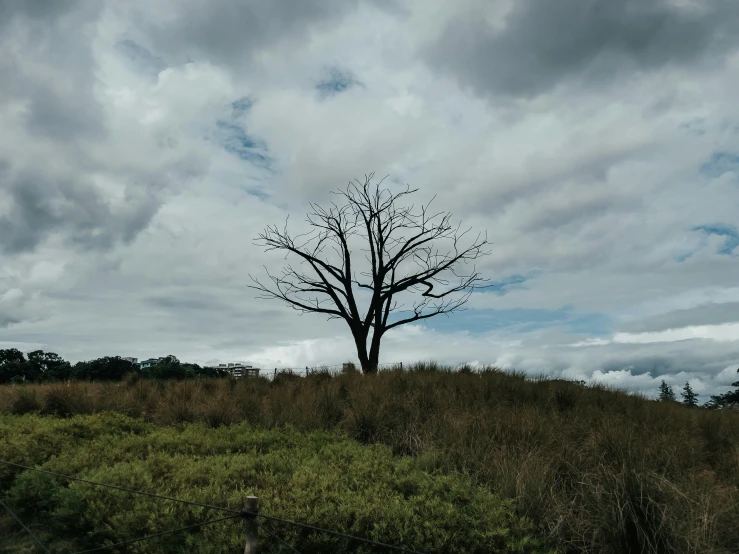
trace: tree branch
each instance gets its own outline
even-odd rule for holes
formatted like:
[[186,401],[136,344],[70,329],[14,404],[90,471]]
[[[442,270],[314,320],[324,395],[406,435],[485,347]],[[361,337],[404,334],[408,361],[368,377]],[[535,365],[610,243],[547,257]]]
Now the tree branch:
[[[418,208],[399,205],[405,197],[418,191],[407,186],[396,193],[381,187],[385,177],[376,185],[370,185],[374,174],[368,174],[363,183],[355,180],[336,192],[342,203],[331,202],[326,208],[312,203],[306,221],[311,231],[295,235],[288,233],[286,220],[283,230],[270,225],[257,237],[257,244],[267,251],[275,250],[297,259],[309,272],[304,273],[287,264],[279,277],[266,272],[271,282],[268,286],[250,276],[261,298],[279,299],[298,311],[319,313],[346,321],[352,331],[364,369],[376,367],[381,337],[389,330],[404,324],[422,320],[461,309],[474,291],[490,286],[473,265],[470,272],[460,271],[462,266],[489,254],[487,237],[479,235],[464,247],[469,229],[462,231],[451,223],[451,213],[430,211],[433,200]],[[419,299],[413,306],[411,315],[390,323],[390,316],[400,308],[396,298],[400,294],[419,294]],[[364,313],[360,312],[355,291],[368,291],[370,298]],[[374,332],[369,352],[366,343],[370,328]],[[355,241],[364,242],[364,247],[355,248]],[[355,250],[366,254],[351,257]],[[364,269],[356,262],[367,262]]]

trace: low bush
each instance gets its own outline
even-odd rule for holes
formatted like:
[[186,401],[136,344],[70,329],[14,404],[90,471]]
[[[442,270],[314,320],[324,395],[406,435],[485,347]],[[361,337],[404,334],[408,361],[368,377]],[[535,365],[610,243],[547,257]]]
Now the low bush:
[[16,389],[14,397],[11,401],[9,412],[13,414],[20,415],[41,410],[41,406],[38,401],[36,390],[21,386]]
[[[35,415],[0,417],[0,447],[6,460],[53,472],[202,503],[240,509],[247,495],[258,495],[262,513],[422,551],[443,553],[556,552],[536,537],[533,523],[516,515],[514,501],[504,500],[464,475],[445,475],[423,471],[428,461],[393,457],[389,448],[381,445],[363,446],[351,440],[323,432],[302,433],[292,427],[262,431],[245,423],[211,430],[202,423],[163,428],[117,414],[104,413],[56,420]],[[0,487],[10,506],[51,549],[73,551],[104,546],[225,515],[211,510],[95,486],[0,464]],[[242,550],[245,537],[242,520],[237,519],[118,548],[108,551],[140,553],[179,552],[217,553]],[[304,554],[319,553],[378,552],[373,548],[323,533],[265,522],[269,530]],[[269,534],[260,536],[259,550],[277,553],[291,551]],[[23,540],[18,528],[0,519],[0,532],[17,546]]]

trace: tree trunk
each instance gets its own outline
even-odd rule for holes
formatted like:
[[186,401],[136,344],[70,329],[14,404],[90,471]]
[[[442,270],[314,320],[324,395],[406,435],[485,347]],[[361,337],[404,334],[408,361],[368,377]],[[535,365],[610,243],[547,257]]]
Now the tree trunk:
[[365,373],[377,373],[378,371],[381,334],[376,331],[373,335],[368,358],[367,369],[362,368]]
[[374,364],[368,357],[362,358],[360,355],[360,362],[363,374],[376,373],[377,371],[377,361],[374,361]]
[[[363,330],[355,328],[351,328],[351,329],[355,343],[360,364],[363,373],[369,373],[373,372],[371,368],[370,358],[367,351],[367,347],[366,343],[367,339],[367,334],[363,332]],[[375,362],[375,369],[377,364]]]
[[375,358],[370,357],[365,364],[362,365],[363,373],[367,374],[371,373],[374,374],[378,372],[378,357],[373,357]]
[[382,334],[373,334],[370,348],[368,353],[367,345],[368,333],[360,326],[356,327],[350,327],[354,339],[361,368],[364,374],[377,373],[379,362],[380,342]]

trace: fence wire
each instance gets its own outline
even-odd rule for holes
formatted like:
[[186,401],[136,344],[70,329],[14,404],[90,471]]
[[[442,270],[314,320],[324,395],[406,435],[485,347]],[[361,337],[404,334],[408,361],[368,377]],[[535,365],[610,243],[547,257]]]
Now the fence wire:
[[344,538],[361,542],[375,546],[379,546],[390,549],[411,554],[426,554],[422,552],[406,548],[356,536],[347,534],[308,524],[293,521],[259,513],[255,513],[244,510],[241,512],[246,516],[252,516],[261,517],[265,519],[316,531],[325,533]]
[[35,468],[3,460],[0,460],[0,463],[20,468],[50,475],[57,477],[89,484],[96,486],[118,490],[125,492],[171,501],[192,505],[205,508],[230,512],[239,515],[242,511],[229,509],[224,507],[209,505],[175,498],[119,486],[96,482],[76,477],[61,474]]
[[[270,379],[277,375],[284,373],[301,375],[305,375],[327,371],[333,374],[341,373],[345,364],[340,364],[326,365],[321,365],[286,368],[259,368],[260,372],[260,376],[266,377]],[[378,364],[378,370],[384,370],[403,367],[403,362],[389,363]],[[359,371],[361,369],[354,364],[351,365]],[[222,368],[227,370],[229,368]]]
[[[340,532],[316,526],[245,510],[238,510],[179,499],[138,490],[88,480],[39,469],[5,460],[0,460],[2,464],[51,475],[57,477],[121,491],[195,506],[227,512],[233,515],[219,519],[197,524],[136,539],[117,544],[79,552],[75,554],[104,550],[110,548],[161,536],[237,517],[258,517],[268,520],[328,534],[371,545],[411,554],[425,554],[422,552]],[[15,515],[11,513],[18,522],[38,541],[35,537]],[[50,551],[39,542],[46,552]],[[273,534],[279,541],[283,540]],[[11,510],[3,503],[7,510]],[[266,533],[271,533],[265,529]]]
[[210,520],[171,530],[153,534],[134,539],[87,550],[74,552],[74,554],[84,554],[92,552],[97,552],[116,547],[124,546],[147,540],[172,534],[224,521],[235,519],[240,517],[240,515],[232,515],[221,518]]
[[284,540],[276,534],[271,532],[262,525],[259,530],[263,531],[275,539],[282,544],[286,546],[293,552],[297,554],[302,554],[298,550],[294,548],[291,544]]
[[0,500],[0,505],[2,505],[18,523],[33,539],[44,551],[50,554],[50,551],[36,536],[18,517],[3,500]]

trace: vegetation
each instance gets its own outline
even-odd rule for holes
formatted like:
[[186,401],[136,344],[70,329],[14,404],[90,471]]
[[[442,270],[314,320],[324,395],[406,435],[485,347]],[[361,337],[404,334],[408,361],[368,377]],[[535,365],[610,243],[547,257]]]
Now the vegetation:
[[226,373],[215,368],[201,367],[196,364],[181,363],[174,355],[166,356],[157,363],[140,370],[138,365],[120,357],[105,357],[89,361],[81,361],[73,365],[63,359],[55,353],[39,350],[28,353],[27,357],[19,350],[13,349],[0,349],[0,384],[5,383],[55,382],[68,380],[105,381],[120,381],[124,376],[131,374],[152,379],[186,379],[202,377],[223,377]]
[[[446,476],[425,471],[424,459],[394,458],[386,445],[363,446],[354,441],[318,431],[303,434],[291,427],[261,431],[246,423],[211,430],[201,422],[162,428],[118,414],[105,413],[61,419],[29,415],[0,417],[0,438],[6,460],[53,472],[202,503],[241,509],[248,494],[261,498],[260,512],[429,552],[552,552],[531,536],[532,523],[516,516],[514,506],[462,475]],[[112,544],[229,515],[215,511],[57,478],[51,475],[4,466],[0,468],[0,484],[11,507],[54,552],[71,552]],[[108,551],[146,553],[216,553],[240,551],[245,541],[243,521],[236,519]],[[265,521],[266,528],[304,553],[375,552],[352,541]],[[8,538],[0,552],[32,552],[28,536],[14,528],[9,518],[0,518],[0,534]],[[260,550],[267,552],[290,552],[266,533],[260,539]]]
[[[284,488],[260,488],[266,510],[358,532],[376,532],[350,518],[336,506],[344,496],[351,506],[352,490],[375,480],[390,488],[398,479],[397,463],[449,481],[451,487],[478,486],[510,503],[518,520],[505,520],[515,541],[529,536],[525,524],[532,520],[537,536],[554,541],[563,552],[622,553],[660,552],[734,554],[739,544],[739,415],[731,412],[689,408],[677,402],[656,402],[601,386],[535,379],[491,369],[453,372],[433,365],[418,364],[407,371],[391,370],[375,374],[318,372],[305,378],[281,373],[274,379],[159,381],[129,379],[121,383],[70,383],[0,387],[0,413],[57,415],[57,419],[30,417],[4,420],[21,445],[8,450],[30,462],[146,488],[160,482],[163,492],[190,494],[177,482],[195,479],[191,492],[211,501],[240,502],[247,493],[248,482],[230,496],[236,482],[227,480],[230,455],[240,464],[261,463],[266,472],[279,473],[288,461],[257,462],[242,453],[252,447],[213,446],[228,437],[288,434],[301,452],[297,466],[330,473],[301,478],[285,477]],[[383,472],[365,473],[350,464],[333,474],[328,471],[334,459],[311,447],[319,437],[358,460],[366,454],[349,439],[368,446],[386,460]],[[89,426],[111,427],[99,420],[58,419],[76,414],[93,414],[110,410],[136,419],[119,419],[151,439],[87,437]],[[410,512],[383,512],[380,535],[390,531],[390,539],[420,546],[425,539],[398,529]],[[69,425],[86,438],[61,456],[53,444],[71,442],[59,426],[40,439],[19,430],[31,426]],[[112,506],[119,518],[147,518],[131,501],[114,495],[93,505]],[[462,510],[460,524],[477,528],[460,495],[439,512]],[[313,506],[281,500],[287,493],[317,499]],[[328,500],[318,502],[316,494],[336,481]],[[177,463],[159,461],[170,448]],[[142,464],[124,472],[118,464],[135,462]],[[175,521],[154,518],[158,530]],[[183,425],[181,433],[170,427],[154,429],[150,425]],[[60,490],[54,499],[80,498]],[[13,481],[12,487],[24,487],[26,475]],[[203,462],[206,450],[222,457]],[[441,521],[431,512],[417,520]],[[152,443],[152,460],[143,454]],[[327,510],[326,518],[310,510]],[[224,474],[208,473],[224,466]],[[351,481],[353,473],[367,476]],[[196,480],[202,470],[209,477]],[[237,475],[251,475],[243,468]]]
[[683,399],[683,403],[687,406],[691,407],[695,407],[698,405],[697,400],[697,395],[692,389],[691,385],[687,382],[686,382],[681,395]]
[[377,372],[382,338],[387,331],[401,325],[453,312],[463,306],[474,291],[489,285],[472,264],[487,253],[488,240],[480,235],[468,241],[468,230],[463,231],[451,221],[451,212],[431,212],[430,203],[417,209],[400,204],[417,191],[407,188],[397,193],[381,188],[382,181],[373,187],[370,174],[363,183],[356,181],[336,193],[339,204],[333,202],[326,208],[313,204],[307,218],[310,232],[290,235],[286,227],[271,226],[258,236],[257,243],[268,251],[274,250],[298,262],[298,266],[287,265],[280,275],[267,274],[271,283],[267,285],[252,277],[253,286],[264,298],[280,300],[301,313],[315,313],[346,321],[356,346],[362,372]]
[[662,381],[659,388],[659,395],[658,397],[660,401],[676,401],[675,394],[672,387],[663,380]]
[[[711,396],[709,401],[706,405],[706,407],[714,408],[718,408],[734,403],[739,403],[739,388],[736,390],[727,392],[719,395]],[[739,387],[739,381],[732,383],[732,387]],[[739,373],[739,369],[737,369],[737,373]]]

